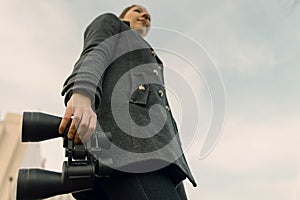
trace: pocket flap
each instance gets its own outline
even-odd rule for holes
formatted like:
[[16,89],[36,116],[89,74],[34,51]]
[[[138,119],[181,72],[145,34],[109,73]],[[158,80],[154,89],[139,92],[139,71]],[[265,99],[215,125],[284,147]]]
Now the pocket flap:
[[149,86],[142,86],[146,89],[142,90],[138,88],[137,90],[133,91],[135,92],[131,95],[130,101],[131,103],[140,104],[144,105],[147,104],[148,97],[149,93]]

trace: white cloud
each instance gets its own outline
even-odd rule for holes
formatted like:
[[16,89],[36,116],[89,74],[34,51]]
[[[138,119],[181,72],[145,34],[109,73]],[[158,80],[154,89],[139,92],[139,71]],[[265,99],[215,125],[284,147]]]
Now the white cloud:
[[[52,114],[61,115],[64,110],[63,100],[60,94],[63,82],[66,77],[71,70],[72,66],[80,51],[81,42],[80,41],[82,33],[76,32],[75,24],[76,20],[70,18],[70,14],[60,1],[38,1],[34,0],[26,1],[19,1],[14,0],[2,2],[0,14],[0,21],[2,28],[0,34],[0,41],[1,45],[0,49],[1,59],[0,89],[2,93],[0,108],[1,113],[9,112],[20,113],[30,110],[47,112]],[[61,141],[49,141],[41,143],[42,157],[47,156],[46,168],[61,170],[62,160],[64,155]]]
[[[273,118],[270,120],[261,121],[260,123],[256,122],[247,121],[237,116],[230,116],[226,122],[222,137],[213,152],[208,157],[203,160],[199,160],[199,146],[194,146],[187,152],[187,156],[200,188],[195,189],[191,188],[189,184],[186,184],[188,191],[192,196],[205,199],[241,199],[290,199],[295,192],[293,188],[299,187],[298,174],[300,170],[300,159],[299,146],[300,140],[299,133],[300,129],[298,125],[299,117],[295,114],[287,117]],[[264,191],[263,195],[258,191]],[[199,140],[194,142],[200,144]]]
[[220,68],[225,69],[233,69],[244,73],[255,72],[262,68],[269,68],[279,63],[284,55],[278,55],[277,52],[280,47],[278,40],[290,36],[289,32],[293,32],[295,28],[291,27],[287,30],[285,25],[288,20],[294,22],[297,18],[295,17],[288,19],[287,16],[282,16],[283,8],[276,2],[267,1],[256,4],[234,1],[230,1],[219,7],[215,7],[213,12],[200,13],[198,18],[197,23],[191,24],[187,33],[189,33],[204,46]]
[[[81,44],[78,40],[78,36],[74,31],[74,20],[71,20],[68,12],[59,2],[44,2],[31,0],[31,2],[5,1],[1,9],[2,16],[0,21],[4,29],[0,33],[0,39],[1,45],[0,52],[2,56],[1,63],[1,72],[0,77],[1,81],[6,83],[1,88],[6,95],[2,99],[0,110],[15,112],[16,110],[31,109],[43,109],[61,113],[63,106],[62,100],[60,98],[60,92],[64,79],[71,70],[73,64],[79,53]],[[33,107],[32,103],[37,105]],[[9,104],[12,99],[14,101]]]

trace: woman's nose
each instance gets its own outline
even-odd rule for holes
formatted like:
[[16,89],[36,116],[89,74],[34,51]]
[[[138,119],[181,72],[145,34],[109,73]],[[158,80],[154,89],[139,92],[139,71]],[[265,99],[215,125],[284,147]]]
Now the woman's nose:
[[149,18],[147,13],[142,13],[142,17],[146,20],[150,19]]

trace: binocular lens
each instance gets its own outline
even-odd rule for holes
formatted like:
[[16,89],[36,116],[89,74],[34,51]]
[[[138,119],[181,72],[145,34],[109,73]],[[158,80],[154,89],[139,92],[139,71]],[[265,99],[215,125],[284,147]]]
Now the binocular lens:
[[62,118],[60,117],[55,116],[43,113],[35,112],[24,112],[23,114],[22,131],[22,142],[37,142],[45,140],[59,137],[63,137],[63,135],[59,134],[58,131],[59,125]]
[[20,169],[18,174],[17,191],[17,200],[31,200],[42,199],[62,194],[64,194],[92,189],[93,185],[92,176],[87,176],[86,178],[78,177],[79,178],[73,177],[72,181],[66,181],[63,177],[62,173],[51,171],[39,169]]

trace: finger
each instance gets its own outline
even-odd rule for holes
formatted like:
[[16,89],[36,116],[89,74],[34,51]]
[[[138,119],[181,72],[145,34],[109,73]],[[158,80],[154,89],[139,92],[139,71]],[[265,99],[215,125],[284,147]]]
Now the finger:
[[85,141],[86,135],[86,131],[88,130],[89,126],[90,117],[89,114],[85,113],[83,113],[83,116],[82,114],[81,119],[79,125],[77,127],[77,131],[79,135],[81,140],[84,141]]
[[75,125],[78,131],[79,128],[79,124],[80,125],[82,118],[82,114],[83,116],[82,112],[81,112],[77,110],[77,111],[74,112],[73,116],[73,120]]
[[73,120],[69,128],[68,133],[67,135],[69,139],[73,139],[77,131],[75,130],[77,130],[76,127],[74,120]]
[[78,133],[76,133],[74,139],[74,144],[77,144],[81,142],[79,141],[81,141]]
[[74,144],[79,144],[81,140],[79,138],[75,138],[74,140]]
[[89,124],[83,137],[82,140],[83,141],[85,142],[88,141],[95,131],[96,128],[97,118],[96,114],[94,112],[92,113],[91,113],[89,121]]
[[63,134],[71,118],[72,114],[72,108],[69,106],[67,106],[65,112],[65,113],[61,121],[59,126],[59,130],[58,130],[60,134]]

